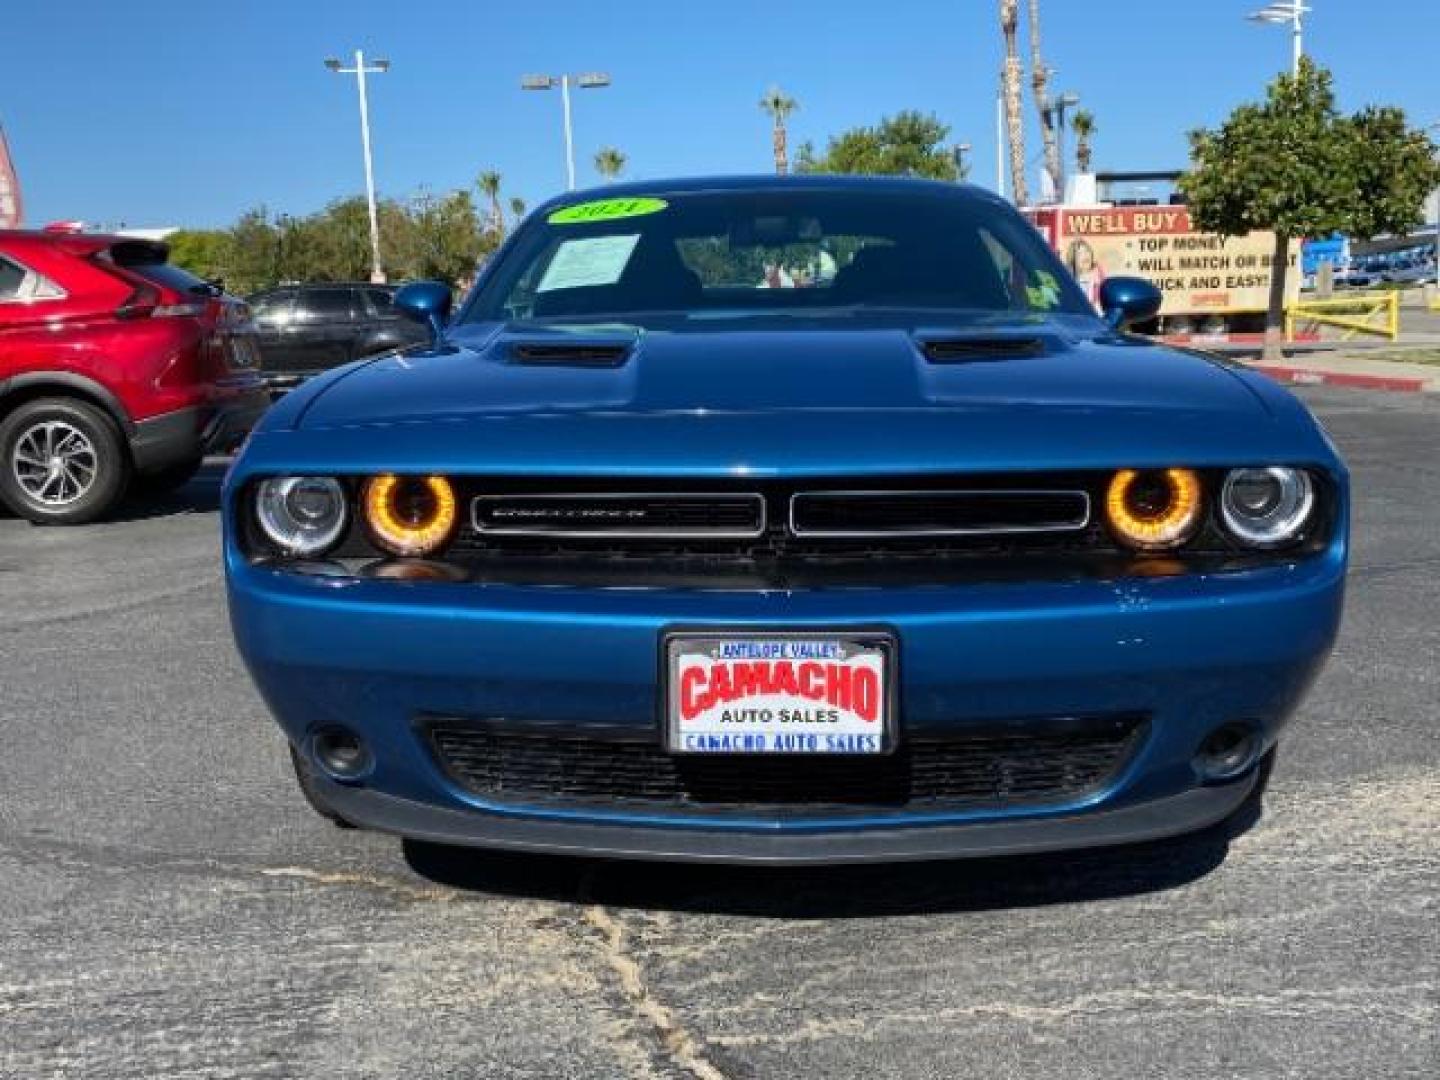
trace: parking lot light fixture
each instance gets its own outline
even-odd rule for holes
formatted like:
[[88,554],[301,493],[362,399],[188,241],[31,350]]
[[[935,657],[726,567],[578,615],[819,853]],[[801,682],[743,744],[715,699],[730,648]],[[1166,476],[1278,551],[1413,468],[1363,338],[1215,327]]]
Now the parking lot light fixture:
[[974,147],[968,142],[960,142],[953,147],[952,153],[956,168],[956,176],[957,182],[966,182],[970,171],[970,165],[967,157]]
[[557,86],[561,89],[567,174],[567,190],[574,190],[576,186],[576,177],[570,92],[572,84],[580,89],[599,89],[611,86],[611,79],[608,73],[598,72],[589,72],[576,75],[563,74],[558,76],[532,74],[521,77],[521,88],[527,90],[549,90]]
[[1065,135],[1067,111],[1074,109],[1080,102],[1080,96],[1073,92],[1065,92],[1055,99],[1052,107],[1054,111],[1059,163],[1059,174],[1056,178],[1056,200],[1062,204],[1065,200],[1066,181],[1065,172]]
[[1313,10],[1301,0],[1274,0],[1265,7],[1250,13],[1247,17],[1252,22],[1291,26],[1293,47],[1292,73],[1298,73],[1301,59],[1304,55],[1303,36],[1303,17]]
[[347,68],[336,58],[326,58],[324,64],[327,69],[336,74],[355,74],[357,82],[372,258],[371,281],[378,284],[386,282],[386,278],[381,261],[377,205],[373,173],[373,162],[368,109],[366,75],[387,73],[391,65],[389,59],[375,59],[367,66],[363,52],[357,49],[354,55],[354,66]]

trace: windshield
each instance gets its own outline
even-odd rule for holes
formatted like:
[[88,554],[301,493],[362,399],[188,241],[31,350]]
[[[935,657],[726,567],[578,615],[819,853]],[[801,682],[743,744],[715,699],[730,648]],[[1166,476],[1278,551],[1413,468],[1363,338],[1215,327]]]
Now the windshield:
[[464,314],[464,321],[503,320],[593,321],[648,313],[785,312],[834,313],[837,309],[892,308],[1004,312],[1094,314],[1079,291],[1039,236],[1014,211],[981,198],[926,192],[911,194],[796,189],[787,191],[715,192],[593,200],[532,218]]

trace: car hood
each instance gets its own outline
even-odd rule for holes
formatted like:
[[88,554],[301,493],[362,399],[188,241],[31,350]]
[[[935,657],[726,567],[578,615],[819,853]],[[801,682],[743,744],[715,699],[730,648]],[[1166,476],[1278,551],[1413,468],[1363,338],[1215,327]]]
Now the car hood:
[[[1254,411],[1261,405],[1247,387],[1210,359],[1107,334],[1085,338],[1052,326],[1013,322],[976,325],[879,327],[843,330],[806,328],[649,330],[603,327],[562,330],[512,324],[483,335],[457,335],[452,350],[436,356],[418,352],[381,360],[329,389],[306,414],[306,426],[383,423],[579,410],[636,414],[702,409],[757,414],[803,410],[965,408],[1035,405],[1092,408],[1112,407],[1215,412]],[[617,362],[528,362],[517,357],[529,346],[567,346],[629,350]],[[974,344],[973,354],[963,362],[935,363],[926,359],[919,343],[957,338]],[[1005,357],[1016,342],[1036,342],[1040,354]]]
[[[414,466],[584,473],[627,468],[719,473],[975,467],[1048,467],[1122,461],[1202,462],[1203,455],[1232,454],[1241,446],[1283,445],[1296,425],[1283,422],[1247,378],[1216,359],[1103,332],[1091,319],[1073,322],[1004,320],[937,326],[917,322],[838,329],[823,325],[558,329],[513,324],[462,328],[441,351],[416,350],[361,366],[327,384],[291,421],[296,434],[337,437],[356,450],[370,445],[395,468]],[[964,360],[940,363],[927,358],[923,345],[935,340],[964,342]],[[554,346],[581,347],[585,358],[555,361]]]

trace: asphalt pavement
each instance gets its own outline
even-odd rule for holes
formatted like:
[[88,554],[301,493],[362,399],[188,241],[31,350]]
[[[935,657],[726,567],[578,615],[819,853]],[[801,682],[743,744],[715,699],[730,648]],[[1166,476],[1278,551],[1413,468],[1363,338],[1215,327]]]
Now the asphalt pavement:
[[1440,1066],[1440,396],[1319,389],[1305,392],[1348,458],[1356,479],[1355,554],[1346,624],[1336,654],[1284,744],[1261,815],[1247,831],[1082,855],[808,872],[646,866],[446,851],[331,827],[307,810],[291,781],[282,743],[231,645],[219,575],[216,468],[166,502],[132,506],[108,524],[60,531],[0,518],[0,1077],[828,1077],[1067,1077],[1436,1078]]

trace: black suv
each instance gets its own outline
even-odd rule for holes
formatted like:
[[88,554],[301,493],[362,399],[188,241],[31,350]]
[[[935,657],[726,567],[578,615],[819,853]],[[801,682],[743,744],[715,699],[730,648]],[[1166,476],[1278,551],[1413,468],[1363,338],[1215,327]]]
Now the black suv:
[[427,333],[420,325],[402,317],[393,305],[395,287],[370,284],[329,283],[317,285],[282,286],[257,293],[248,298],[259,334],[262,371],[272,390],[285,391],[311,376],[332,367],[426,339]]

